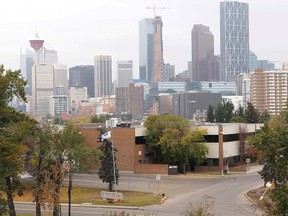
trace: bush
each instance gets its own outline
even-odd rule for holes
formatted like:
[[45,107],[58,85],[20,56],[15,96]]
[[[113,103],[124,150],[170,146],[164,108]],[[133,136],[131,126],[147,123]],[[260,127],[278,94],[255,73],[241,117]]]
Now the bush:
[[189,204],[184,213],[184,216],[212,216],[214,215],[209,212],[210,210],[213,206],[215,201],[214,198],[209,197],[205,195],[206,196],[203,196],[201,201],[195,204],[189,203]]

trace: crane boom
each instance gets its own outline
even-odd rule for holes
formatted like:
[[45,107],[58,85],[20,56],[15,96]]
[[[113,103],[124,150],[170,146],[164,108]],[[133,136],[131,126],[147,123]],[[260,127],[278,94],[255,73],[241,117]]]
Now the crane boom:
[[155,18],[156,16],[156,9],[162,9],[160,10],[166,9],[170,9],[166,7],[156,7],[155,5],[152,7],[147,7],[147,9],[153,9],[153,14]]

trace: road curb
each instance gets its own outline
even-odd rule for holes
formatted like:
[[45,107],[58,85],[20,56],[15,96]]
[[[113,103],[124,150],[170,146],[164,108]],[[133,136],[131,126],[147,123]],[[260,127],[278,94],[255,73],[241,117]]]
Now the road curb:
[[258,206],[256,202],[252,199],[249,197],[247,193],[245,193],[244,196],[251,202],[255,205]]
[[[100,208],[117,209],[122,209],[139,210],[144,210],[144,208],[135,206],[136,207],[132,206],[121,206],[105,205],[95,205],[88,203],[83,203],[81,204],[71,204],[71,206],[76,207],[85,207],[96,208]],[[15,204],[30,205],[35,205],[35,203],[29,202],[14,202]],[[61,203],[61,206],[68,206],[68,204],[66,203]]]

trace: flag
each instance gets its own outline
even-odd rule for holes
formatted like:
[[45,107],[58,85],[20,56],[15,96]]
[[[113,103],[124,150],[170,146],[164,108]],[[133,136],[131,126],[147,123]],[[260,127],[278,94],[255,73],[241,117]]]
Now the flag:
[[101,141],[103,141],[103,140],[111,138],[111,131],[109,131],[101,135]]

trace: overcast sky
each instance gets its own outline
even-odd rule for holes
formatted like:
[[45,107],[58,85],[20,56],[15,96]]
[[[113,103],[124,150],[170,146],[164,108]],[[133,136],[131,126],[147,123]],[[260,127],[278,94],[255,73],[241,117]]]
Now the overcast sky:
[[[191,31],[194,24],[202,24],[210,27],[210,31],[214,34],[215,54],[220,54],[220,0],[80,0],[9,0],[1,2],[0,35],[0,64],[4,64],[5,68],[14,70],[20,68],[20,47],[29,47],[29,39],[33,39],[37,28],[40,38],[45,40],[44,46],[55,49],[58,53],[59,63],[65,64],[69,67],[80,65],[94,64],[94,55],[112,55],[113,66],[118,60],[132,59],[134,63],[134,77],[138,78],[139,47],[138,38],[138,23],[140,19],[153,17],[153,11],[146,7],[153,7],[154,3],[159,7],[165,7],[169,9],[156,10],[156,13],[162,17],[163,25],[164,61],[176,66],[176,73],[187,69],[187,62],[191,60]],[[261,59],[267,59],[280,62],[288,60],[288,0],[242,0],[249,4],[250,28],[250,49]]]

